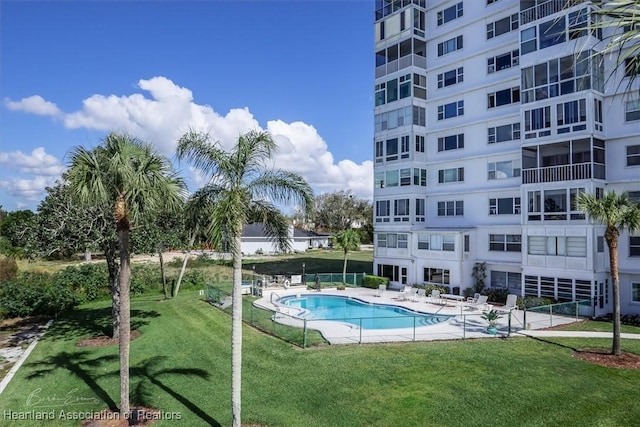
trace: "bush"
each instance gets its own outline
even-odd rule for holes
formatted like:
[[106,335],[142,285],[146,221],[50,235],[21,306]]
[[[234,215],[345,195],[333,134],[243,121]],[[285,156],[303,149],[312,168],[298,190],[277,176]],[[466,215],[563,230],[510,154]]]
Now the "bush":
[[151,264],[141,264],[137,265],[132,265],[130,288],[131,295],[140,295],[147,291],[156,291],[162,289],[162,284],[160,270],[159,266]]
[[442,286],[435,284],[431,283],[427,283],[423,285],[426,295],[430,296],[432,293],[432,291],[436,290],[440,292],[440,294],[443,294],[448,293],[446,288]]
[[523,298],[518,297],[517,304],[520,309],[527,308],[532,308],[542,306],[550,305],[555,303],[554,299],[543,297],[539,297],[527,296]]
[[376,276],[372,275],[367,275],[363,278],[362,282],[362,286],[368,288],[374,289],[378,289],[380,285],[384,285],[388,286],[389,282],[389,279],[385,277]]
[[[187,270],[184,275],[181,284],[181,289],[200,289],[204,288],[208,280],[206,275],[203,271],[199,270]],[[177,277],[175,280],[177,281]]]
[[640,326],[640,315],[636,314],[631,314],[633,315],[625,315],[621,317],[621,323],[628,325],[636,326]]
[[109,279],[106,265],[103,263],[89,263],[78,266],[70,266],[59,272],[53,277],[53,281],[57,285],[73,291],[78,302],[81,303],[107,297],[110,295]]
[[18,268],[16,260],[13,258],[8,257],[0,256],[0,282],[9,281],[15,279],[17,274]]
[[485,293],[488,297],[488,302],[494,302],[504,304],[510,291],[506,288],[488,288]]

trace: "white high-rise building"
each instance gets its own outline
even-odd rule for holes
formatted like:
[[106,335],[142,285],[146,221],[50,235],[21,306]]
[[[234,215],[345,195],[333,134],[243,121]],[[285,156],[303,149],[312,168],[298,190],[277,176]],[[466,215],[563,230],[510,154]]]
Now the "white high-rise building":
[[[592,299],[591,312],[600,315],[612,312],[611,281],[603,225],[590,220],[577,210],[575,202],[578,193],[626,192],[640,202],[640,77],[629,91],[624,67],[614,70],[612,58],[595,55],[604,46],[602,30],[592,29],[591,2],[574,0],[377,0],[375,15],[375,71],[374,202],[375,246],[374,273],[391,278],[393,285],[439,283],[457,294],[473,286],[472,269],[476,263],[486,263],[486,286],[508,288],[517,295],[550,297],[563,301]],[[640,313],[640,236],[624,233],[620,236],[619,261],[622,313]]]

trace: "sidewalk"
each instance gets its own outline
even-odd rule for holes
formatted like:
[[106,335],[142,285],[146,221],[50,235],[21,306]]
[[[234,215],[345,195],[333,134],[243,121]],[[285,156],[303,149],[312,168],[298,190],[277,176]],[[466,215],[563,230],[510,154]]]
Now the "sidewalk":
[[[514,333],[532,337],[554,337],[565,338],[569,337],[582,338],[604,338],[613,339],[613,332],[599,332],[577,331],[558,331],[536,330],[521,330]],[[640,339],[640,334],[625,333],[621,333],[621,339]]]

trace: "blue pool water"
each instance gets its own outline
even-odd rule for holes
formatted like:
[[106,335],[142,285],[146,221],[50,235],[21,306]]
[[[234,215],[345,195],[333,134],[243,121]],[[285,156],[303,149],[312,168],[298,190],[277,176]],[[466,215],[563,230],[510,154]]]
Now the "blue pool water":
[[436,324],[448,320],[450,316],[440,315],[431,315],[417,312],[397,306],[390,305],[369,303],[349,297],[310,294],[297,296],[286,296],[278,300],[279,304],[305,310],[301,317],[308,320],[333,320],[350,323],[366,329],[377,329],[410,328]]

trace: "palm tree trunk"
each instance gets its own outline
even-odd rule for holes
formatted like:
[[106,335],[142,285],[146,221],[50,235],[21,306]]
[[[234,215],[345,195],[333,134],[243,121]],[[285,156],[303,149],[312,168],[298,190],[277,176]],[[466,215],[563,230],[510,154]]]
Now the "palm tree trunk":
[[161,273],[161,278],[163,287],[163,291],[164,299],[168,299],[167,288],[167,284],[164,266],[163,253],[162,249],[158,251],[159,256],[159,260]]
[[130,410],[129,393],[129,377],[130,333],[130,279],[131,275],[129,247],[129,234],[130,226],[128,218],[126,214],[126,206],[123,198],[120,194],[116,201],[115,216],[117,219],[117,226],[120,254],[120,324],[119,347],[120,369],[120,415],[121,419],[128,419]]
[[196,235],[196,231],[194,230],[190,238],[190,240],[187,253],[185,255],[180,273],[175,288],[173,292],[173,297],[175,298],[177,296],[180,285],[185,272],[187,263],[195,240]]
[[242,288],[241,283],[242,265],[241,242],[241,236],[242,224],[240,227],[236,227],[235,240],[235,244],[232,249],[233,265],[233,281],[232,304],[232,404],[232,415],[233,427],[241,427],[241,374],[242,352]]
[[618,268],[618,233],[616,228],[615,231],[607,229],[605,235],[608,244],[612,282],[613,314],[613,333],[612,354],[617,356],[621,355],[621,335],[620,300],[620,290]]
[[116,260],[116,248],[114,248],[111,242],[107,242],[104,249],[107,265],[109,280],[110,291],[112,300],[112,333],[111,335],[113,339],[118,339],[120,332],[120,295],[119,266]]
[[343,272],[343,285],[346,285],[346,278],[347,260],[347,255],[348,253],[345,249],[344,253],[344,257]]

